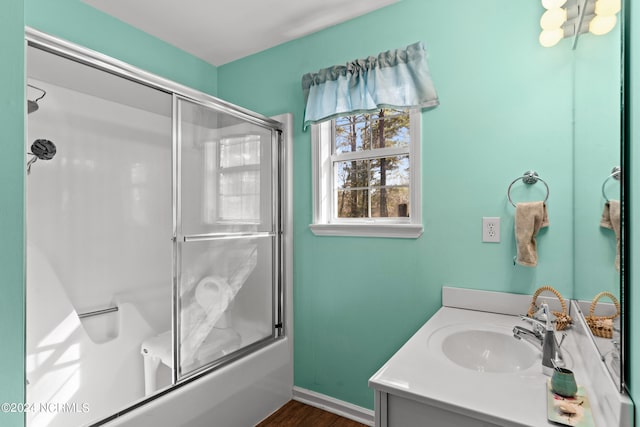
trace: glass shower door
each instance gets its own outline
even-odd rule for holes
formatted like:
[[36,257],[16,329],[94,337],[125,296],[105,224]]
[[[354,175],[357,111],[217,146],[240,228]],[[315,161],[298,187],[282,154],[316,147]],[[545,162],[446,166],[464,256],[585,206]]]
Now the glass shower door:
[[235,111],[203,104],[175,96],[174,103],[176,145],[174,149],[175,251],[174,284],[176,304],[174,316],[174,333],[175,381],[205,369],[225,362],[270,342],[280,334],[279,268],[280,264],[279,202],[279,161],[280,131],[256,119]]

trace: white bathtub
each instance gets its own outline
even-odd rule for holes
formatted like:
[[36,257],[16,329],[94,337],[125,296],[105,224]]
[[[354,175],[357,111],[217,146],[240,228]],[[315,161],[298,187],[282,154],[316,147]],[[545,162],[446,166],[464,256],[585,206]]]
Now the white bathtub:
[[291,340],[284,338],[260,350],[155,399],[132,411],[110,421],[106,425],[110,427],[178,427],[182,426],[197,427],[247,427],[255,425],[292,398],[292,381],[293,383]]

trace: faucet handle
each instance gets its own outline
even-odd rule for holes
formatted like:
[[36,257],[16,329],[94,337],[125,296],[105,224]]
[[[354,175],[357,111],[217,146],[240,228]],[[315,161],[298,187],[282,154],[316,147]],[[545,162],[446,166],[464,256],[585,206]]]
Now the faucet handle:
[[565,332],[563,332],[559,343],[557,343],[557,348],[559,351],[567,335],[567,333]]

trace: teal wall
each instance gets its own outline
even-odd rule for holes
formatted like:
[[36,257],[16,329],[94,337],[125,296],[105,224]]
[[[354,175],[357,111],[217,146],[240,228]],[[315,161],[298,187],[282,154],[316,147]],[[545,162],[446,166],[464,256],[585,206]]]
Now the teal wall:
[[[24,9],[22,1],[11,1],[0,6],[0,121],[2,154],[0,158],[0,194],[2,198],[0,205],[0,267],[0,349],[0,402],[24,402],[24,349],[25,345],[24,332],[24,214],[24,105],[25,87],[24,58]],[[23,421],[22,413],[0,413],[0,425],[8,427],[21,426]]]
[[[294,247],[295,385],[372,409],[373,394],[366,381],[441,305],[441,286],[446,285],[530,294],[542,284],[552,285],[569,298],[573,293],[574,228],[573,224],[574,128],[574,75],[579,68],[581,82],[592,79],[588,66],[579,66],[584,57],[571,51],[569,39],[549,50],[538,45],[539,18],[543,11],[539,2],[456,0],[406,0],[359,18],[220,67],[219,97],[267,115],[292,111],[295,117],[294,176]],[[314,236],[308,227],[312,220],[310,132],[302,132],[303,103],[300,79],[304,73],[413,43],[419,40],[425,41],[432,74],[442,105],[423,114],[423,199],[424,235],[416,240]],[[513,208],[506,200],[506,189],[510,182],[528,169],[536,169],[550,185],[549,212],[551,226],[538,237],[540,260],[537,268],[514,266]],[[498,216],[502,218],[502,244],[481,244],[481,217]],[[615,33],[593,44],[593,36],[583,36],[579,49],[585,51],[617,40]],[[513,192],[515,200],[542,197],[542,185],[536,185],[525,195],[521,186]],[[598,91],[590,98],[582,100],[596,106]],[[595,206],[596,230],[602,207]],[[606,173],[591,171],[601,183]]]
[[161,76],[213,95],[217,94],[217,70],[214,66],[104,13],[78,0],[24,0],[26,25],[41,31],[84,46]]

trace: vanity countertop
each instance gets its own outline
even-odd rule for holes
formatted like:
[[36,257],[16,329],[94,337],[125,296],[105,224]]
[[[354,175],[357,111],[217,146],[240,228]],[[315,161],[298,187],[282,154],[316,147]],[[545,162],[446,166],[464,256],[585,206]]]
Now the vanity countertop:
[[[554,425],[547,421],[546,390],[548,377],[542,374],[541,354],[531,367],[515,373],[502,373],[480,372],[458,366],[440,352],[433,350],[432,334],[442,328],[466,324],[472,329],[484,324],[510,333],[514,325],[529,326],[516,316],[448,307],[443,307],[408,340],[368,382],[371,388],[495,424],[506,426],[545,426]],[[592,395],[587,378],[585,378],[574,337],[570,332],[561,348],[570,355],[566,366],[574,370],[578,384],[584,386],[591,401]],[[593,418],[596,425],[602,425],[598,415],[594,409]]]

